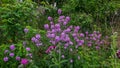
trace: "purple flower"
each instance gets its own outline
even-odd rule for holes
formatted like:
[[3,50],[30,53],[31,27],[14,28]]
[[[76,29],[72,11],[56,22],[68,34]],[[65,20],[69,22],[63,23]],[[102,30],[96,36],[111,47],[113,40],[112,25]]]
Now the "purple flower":
[[90,37],[85,37],[86,40],[90,39],[88,38]]
[[86,31],[85,34],[88,35],[88,31]]
[[58,32],[61,32],[61,28],[59,28],[55,30]]
[[78,33],[78,32],[80,28],[81,27],[78,26],[74,27],[74,32],[77,33]]
[[120,59],[120,49],[119,51],[118,49],[116,54],[119,59]]
[[60,23],[64,22],[62,20],[58,20],[59,24]]
[[49,33],[48,33],[45,35],[49,38],[51,38],[51,34]]
[[59,20],[61,20],[65,18],[65,16],[59,16]]
[[38,47],[42,45],[42,43],[38,42],[40,43],[36,43],[37,48]]
[[39,40],[37,39],[35,39],[35,43],[39,43]]
[[57,31],[54,29],[52,29],[52,33],[55,33]]
[[63,32],[61,33],[61,37],[65,37],[66,34]]
[[82,33],[80,33],[80,37],[84,37],[84,34]]
[[23,46],[25,47],[27,43],[26,41],[23,41]]
[[72,34],[73,37],[77,37],[77,34],[75,33]]
[[75,38],[76,43],[77,42],[79,42],[81,41],[77,38]]
[[4,53],[5,54],[10,50],[5,50]]
[[32,37],[31,41],[32,39],[32,42],[35,42],[36,38],[34,37]]
[[78,45],[76,45],[75,47],[77,50],[78,46]]
[[54,29],[55,27],[55,25],[51,25],[51,29]]
[[31,53],[27,55],[30,56],[28,57],[32,58],[32,53]]
[[36,34],[35,38],[36,36],[36,39],[40,39],[41,35],[40,37],[40,34]]
[[56,42],[52,40],[49,41],[54,45],[56,44]]
[[65,47],[64,45],[64,49],[67,49],[66,45]]
[[91,40],[93,40],[93,37],[88,38]]
[[70,40],[70,38],[66,36],[64,39],[64,41],[69,42]]
[[73,45],[73,42],[71,41],[68,42],[70,43],[68,44]]
[[32,50],[28,47],[26,47],[26,50],[28,51]]
[[67,47],[70,45],[67,43],[65,43],[64,46]]
[[80,56],[78,56],[78,61],[80,58]]
[[59,15],[63,12],[62,11],[61,9],[58,9],[58,13]]
[[26,33],[28,33],[29,29],[25,28],[24,31]]
[[84,43],[84,40],[80,40],[81,43]]
[[14,44],[13,46],[12,44],[10,47],[11,50],[14,50],[15,48]]
[[64,31],[68,33],[72,30],[69,28],[68,28]]
[[45,24],[44,27],[47,31],[49,29],[49,25],[47,24]]
[[78,42],[78,46],[81,46],[84,45],[80,42]]
[[21,64],[25,65],[28,64],[28,60],[25,58],[24,57],[21,61]]
[[53,19],[53,18],[49,16],[48,19],[50,21],[54,20]]
[[12,57],[14,56],[14,53],[10,53],[9,56]]
[[58,36],[56,36],[55,39],[56,42],[60,41],[60,37]]
[[88,46],[92,46],[93,45],[89,43]]
[[80,28],[80,26],[76,26],[75,29],[75,30],[79,30]]
[[70,63],[73,63],[73,59],[70,59]]
[[110,37],[106,36],[105,38],[108,39]]
[[99,49],[101,48],[98,46],[96,46],[97,51]]
[[51,34],[51,38],[54,38],[55,36],[55,34]]
[[103,39],[100,43],[100,44],[104,44],[104,43]]
[[55,28],[58,29],[56,28],[60,28],[60,24],[55,24]]
[[70,47],[70,51],[73,51],[72,47],[71,49]]
[[97,40],[94,36],[93,39],[95,42]]
[[8,57],[4,57],[3,59],[6,63],[8,61]]
[[16,60],[19,61],[20,61],[20,57],[18,56],[16,56]]
[[70,17],[68,15],[65,20],[67,21],[65,22],[69,22],[70,21]]
[[63,22],[64,27],[66,25],[67,25],[68,22],[64,21],[66,22]]
[[65,56],[63,55],[60,57],[65,58]]
[[74,27],[72,25],[68,27],[71,29]]
[[54,25],[54,23],[52,22],[49,23],[52,25]]
[[100,34],[97,36],[97,37],[99,40],[102,35]]
[[47,54],[51,52],[51,50],[55,49],[57,47],[55,46],[49,46],[45,52],[47,53]]

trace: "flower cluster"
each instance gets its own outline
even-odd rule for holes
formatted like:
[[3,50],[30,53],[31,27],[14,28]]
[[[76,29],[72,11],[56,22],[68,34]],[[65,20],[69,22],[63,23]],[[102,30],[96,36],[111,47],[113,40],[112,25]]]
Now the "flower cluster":
[[37,48],[38,47],[42,45],[42,42],[40,40],[41,37],[40,34],[36,34],[35,36],[31,38],[31,41],[36,44]]
[[[27,41],[23,41],[23,47],[27,52],[26,56],[30,57],[31,59],[32,57],[31,48],[26,45],[28,44]],[[25,28],[24,31],[26,33],[28,33],[29,29]]]
[[23,47],[27,52],[26,56],[30,58],[32,58],[32,53],[30,52],[32,52],[30,47],[26,47],[28,46],[24,47]]
[[78,33],[78,30],[81,28],[78,26],[74,28],[74,31],[72,35],[74,39],[77,43],[76,48],[79,46],[86,45],[90,47],[90,46],[95,45],[96,45],[96,49],[99,49],[101,44],[102,46],[104,43],[102,39],[102,33],[101,35],[99,31],[95,31],[92,33],[87,32],[83,33]]
[[[61,42],[67,42],[66,46],[70,44],[74,44],[72,43],[68,34],[71,31],[72,28],[72,26],[69,26],[67,29],[66,26],[63,26],[63,25],[66,25],[70,21],[70,17],[68,16],[66,18],[65,16],[60,16],[58,20],[58,23],[55,24],[53,21],[53,20],[50,20],[50,25],[49,24],[45,24],[44,27],[47,30],[47,34],[46,35],[50,39],[50,41],[53,45],[56,45],[57,43],[61,41]],[[63,30],[64,27],[64,30]],[[60,10],[59,10],[60,11]],[[52,18],[53,19],[53,18]],[[48,19],[49,20],[49,19]],[[63,27],[62,26],[63,26]],[[66,28],[66,29],[65,28]]]
[[79,33],[80,27],[79,26],[75,26],[74,29],[73,34],[72,32],[72,37],[73,37],[77,44],[76,43],[76,47],[77,49],[79,45],[80,46],[84,45],[84,36],[86,36],[82,33]]
[[[10,60],[11,58],[16,60],[17,61],[22,62],[20,63],[24,65],[28,64],[28,60],[26,58],[22,59],[21,57],[17,55],[15,57],[15,53],[14,52],[16,48],[14,44],[13,44],[9,46],[9,49],[4,51],[5,56],[6,55],[3,59],[4,62],[6,62]],[[26,47],[26,51],[30,51],[30,48],[28,47]],[[32,55],[30,52],[29,56],[31,57]]]
[[[15,45],[13,43],[11,46],[10,44],[9,50],[5,50],[4,53],[6,55],[8,54],[9,56],[5,56],[3,59],[6,63],[9,59],[9,57],[13,58],[15,55],[13,51],[15,50]],[[20,60],[20,57],[19,56],[16,56],[16,58],[19,57]],[[16,60],[18,60],[17,58]]]
[[92,33],[86,33],[86,38],[85,38],[87,42],[86,41],[87,44],[86,45],[90,46],[95,45],[96,50],[97,49],[100,49],[100,46],[104,44],[102,37],[102,33],[101,35],[99,31],[95,31]]
[[[44,27],[47,31],[47,32],[46,36],[50,39],[50,43],[51,42],[53,46],[49,46],[47,50],[46,49],[46,53],[49,53],[51,50],[56,48],[57,52],[59,52],[55,46],[56,44],[57,46],[60,42],[61,47],[62,47],[67,50],[69,50],[72,54],[72,52],[76,52],[78,51],[78,47],[87,45],[89,47],[93,46],[94,47],[98,50],[99,48],[100,50],[100,46],[104,44],[103,40],[102,39],[102,33],[101,35],[99,31],[95,31],[92,33],[87,32],[87,31],[84,33],[80,31],[80,26],[74,26],[70,25],[72,26],[67,26],[68,22],[69,24],[70,18],[71,17],[67,16],[61,15],[62,14],[62,10],[60,9],[58,9],[58,14],[60,15],[58,19],[56,24],[55,22],[54,24],[53,18],[49,16],[48,19],[50,22],[50,24],[45,24]],[[65,58],[65,56],[63,53],[61,57],[64,58]],[[77,58],[80,59],[80,57],[81,56],[77,55]],[[70,61],[72,64],[73,60],[73,59],[71,59]],[[77,49],[74,49],[75,48]]]

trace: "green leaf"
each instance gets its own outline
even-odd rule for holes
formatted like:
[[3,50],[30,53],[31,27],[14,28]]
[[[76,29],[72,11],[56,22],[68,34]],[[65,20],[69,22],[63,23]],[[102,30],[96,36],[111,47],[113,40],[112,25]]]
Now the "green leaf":
[[67,62],[69,60],[63,60],[59,63],[61,64]]
[[53,64],[48,67],[50,68],[57,65]]

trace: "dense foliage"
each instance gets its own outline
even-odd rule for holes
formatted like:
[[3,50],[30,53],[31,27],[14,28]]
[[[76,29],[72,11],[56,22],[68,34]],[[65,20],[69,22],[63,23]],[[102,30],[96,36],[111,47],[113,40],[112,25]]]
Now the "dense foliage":
[[119,68],[120,66],[119,65],[120,51],[117,45],[117,39],[118,33],[112,31],[113,27],[114,26],[110,24],[115,20],[113,20],[118,11],[120,3],[120,1],[114,0],[1,0],[0,3],[0,51],[1,49],[0,56],[0,68],[79,68],[77,67],[84,68]]

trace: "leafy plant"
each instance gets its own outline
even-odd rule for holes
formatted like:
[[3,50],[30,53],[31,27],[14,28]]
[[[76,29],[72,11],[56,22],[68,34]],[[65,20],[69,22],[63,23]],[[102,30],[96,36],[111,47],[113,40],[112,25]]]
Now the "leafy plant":
[[[23,34],[23,28],[27,25],[35,26],[36,23],[35,18],[36,20],[35,16],[36,16],[34,12],[35,8],[36,8],[35,3],[34,3],[30,1],[25,1],[21,3],[17,2],[13,4],[2,4],[2,6],[0,8],[0,16],[1,14],[0,19],[1,19],[0,24],[0,30],[2,31],[2,35],[1,33],[0,37],[4,38],[0,40],[2,41],[0,42],[5,41],[3,42],[7,41],[11,42],[15,42],[19,39],[18,38],[20,39]],[[7,39],[4,39],[5,38]]]
[[81,19],[85,21],[82,21],[87,23],[89,20],[89,24],[86,24],[86,25],[91,27],[87,28],[86,26],[83,25],[85,24],[83,24],[79,26],[84,26],[85,30],[86,30],[90,29],[88,30],[94,29],[94,27],[93,29],[94,25],[100,28],[102,28],[101,31],[102,29],[102,33],[109,34],[107,33],[111,33],[111,31],[106,31],[111,28],[110,27],[111,18],[114,14],[114,13],[118,8],[119,10],[118,4],[111,0],[112,1],[106,0],[67,0],[67,3],[63,5],[63,6],[62,8],[66,15],[67,14],[72,14],[72,17],[74,17],[74,21],[75,22],[70,23],[73,25],[73,23],[75,24],[76,22],[78,25],[82,23],[81,21],[77,22],[79,21],[75,19],[77,15],[77,18],[86,17],[86,16],[89,17],[85,19]]

